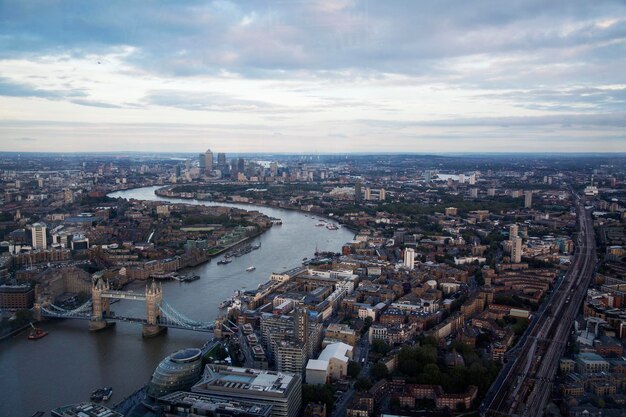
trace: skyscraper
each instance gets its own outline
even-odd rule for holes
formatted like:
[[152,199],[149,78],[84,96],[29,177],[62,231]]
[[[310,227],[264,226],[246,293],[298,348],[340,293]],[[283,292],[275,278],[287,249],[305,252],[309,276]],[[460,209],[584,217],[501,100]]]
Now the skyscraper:
[[406,248],[404,252],[404,266],[411,270],[415,269],[414,268],[414,265],[415,251],[413,248]]
[[525,198],[525,208],[531,208],[532,206],[532,191],[526,191],[524,192]]
[[217,158],[217,163],[218,167],[222,168],[223,167],[226,165],[226,157],[225,153],[218,153]]
[[294,320],[294,336],[297,342],[302,343],[306,343],[308,338],[308,309],[299,307],[295,309],[293,316]]
[[509,227],[509,240],[513,240],[513,238],[518,236],[518,230],[519,232],[518,225],[516,224],[511,224]]
[[199,164],[201,172],[206,173],[210,173],[213,169],[213,154],[209,148],[204,154],[200,154],[199,157]]
[[512,238],[511,251],[511,262],[514,263],[520,263],[521,261],[522,249],[522,238],[516,236]]
[[355,193],[354,197],[356,202],[358,202],[362,201],[362,185],[361,181],[357,181],[355,185]]
[[32,245],[34,249],[46,249],[47,245],[47,238],[46,234],[47,230],[47,226],[43,223],[34,223],[31,229]]

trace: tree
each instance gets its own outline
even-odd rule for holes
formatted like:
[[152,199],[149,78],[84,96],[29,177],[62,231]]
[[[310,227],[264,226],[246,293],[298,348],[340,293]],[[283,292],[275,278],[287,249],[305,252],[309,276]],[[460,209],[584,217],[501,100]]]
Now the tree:
[[379,363],[374,364],[370,370],[370,374],[375,381],[379,381],[379,380],[387,378],[389,376],[389,372],[387,366],[384,364],[379,362]]
[[332,387],[329,385],[320,385],[302,384],[302,401],[304,404],[313,403],[326,403],[326,410],[331,410],[333,406],[334,402],[334,393]]
[[427,364],[424,368],[424,383],[432,385],[439,385],[441,382],[441,373],[439,367],[435,364]]
[[348,376],[354,379],[358,377],[358,376],[361,371],[361,367],[357,362],[353,361],[349,361],[348,363],[347,372]]
[[392,397],[390,400],[389,404],[391,409],[393,410],[397,410],[400,408],[401,404],[400,399],[397,397]]
[[372,350],[376,353],[383,355],[385,355],[390,349],[389,345],[384,341],[380,339],[374,339],[372,343]]
[[33,319],[33,315],[31,311],[27,309],[19,309],[15,314],[16,321],[20,323],[27,323],[32,321]]
[[357,391],[365,391],[369,390],[372,386],[372,382],[367,378],[361,377],[356,380],[354,387]]

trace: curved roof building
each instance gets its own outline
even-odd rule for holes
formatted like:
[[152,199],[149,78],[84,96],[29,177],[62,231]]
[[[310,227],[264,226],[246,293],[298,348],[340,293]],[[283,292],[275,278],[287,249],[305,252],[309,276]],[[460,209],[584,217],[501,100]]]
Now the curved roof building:
[[202,353],[200,349],[194,348],[187,348],[178,351],[170,355],[160,362],[153,374],[147,390],[149,396],[157,398],[172,392],[190,389],[200,378],[202,370]]

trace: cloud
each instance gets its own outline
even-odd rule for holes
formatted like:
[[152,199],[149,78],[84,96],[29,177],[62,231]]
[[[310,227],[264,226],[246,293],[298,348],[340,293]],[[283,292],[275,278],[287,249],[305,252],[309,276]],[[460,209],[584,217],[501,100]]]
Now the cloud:
[[37,97],[51,99],[60,99],[66,97],[80,97],[85,95],[84,92],[75,90],[71,91],[66,91],[50,89],[42,89],[30,84],[16,82],[6,78],[0,77],[0,96],[19,97]]
[[146,104],[169,107],[173,107],[186,110],[201,111],[233,112],[244,111],[248,112],[277,110],[281,107],[264,101],[243,99],[238,98],[216,93],[209,93],[174,90],[158,90],[149,92],[143,100]]
[[[315,141],[340,142],[370,149],[378,143],[418,147],[415,137],[467,139],[454,147],[474,147],[477,130],[508,141],[507,133],[528,129],[545,140],[559,141],[576,136],[575,129],[590,137],[617,137],[624,127],[623,118],[626,105],[626,3],[619,0],[589,2],[585,0],[506,0],[396,2],[332,0],[247,2],[241,1],[132,1],[83,2],[78,0],[33,3],[29,0],[0,4],[0,101],[10,104],[12,120],[28,123],[44,117],[63,123],[76,119],[91,123],[136,121],[139,131],[155,124],[150,121],[167,121],[186,134],[204,123],[219,131],[218,135],[245,130],[262,141],[265,135],[304,147]],[[53,133],[34,131],[40,139]]]
[[74,99],[69,101],[72,103],[77,104],[84,106],[89,106],[103,108],[123,108],[123,106],[121,106],[109,103],[91,100],[85,99]]
[[15,141],[22,142],[33,142],[39,140],[35,138],[25,137],[20,137],[22,138],[18,138],[14,139]]

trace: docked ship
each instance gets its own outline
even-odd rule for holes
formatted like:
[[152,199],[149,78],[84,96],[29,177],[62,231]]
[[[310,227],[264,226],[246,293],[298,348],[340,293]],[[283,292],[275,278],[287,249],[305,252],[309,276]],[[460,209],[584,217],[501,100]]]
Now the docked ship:
[[32,328],[28,336],[29,341],[30,340],[35,340],[40,339],[48,335],[48,332],[47,332],[40,328],[36,327],[31,323],[32,324],[30,324]]
[[326,228],[329,230],[337,230],[340,228],[337,225],[329,223],[329,224],[326,225]]
[[90,399],[97,402],[102,401],[108,401],[110,398],[112,394],[113,390],[111,387],[106,387],[104,388],[98,389],[92,392]]
[[201,278],[200,277],[199,275],[189,275],[187,276],[186,276],[179,280],[182,282],[190,282],[195,281]]
[[218,265],[225,265],[231,263],[232,261],[228,259],[224,259],[219,261],[218,260]]

